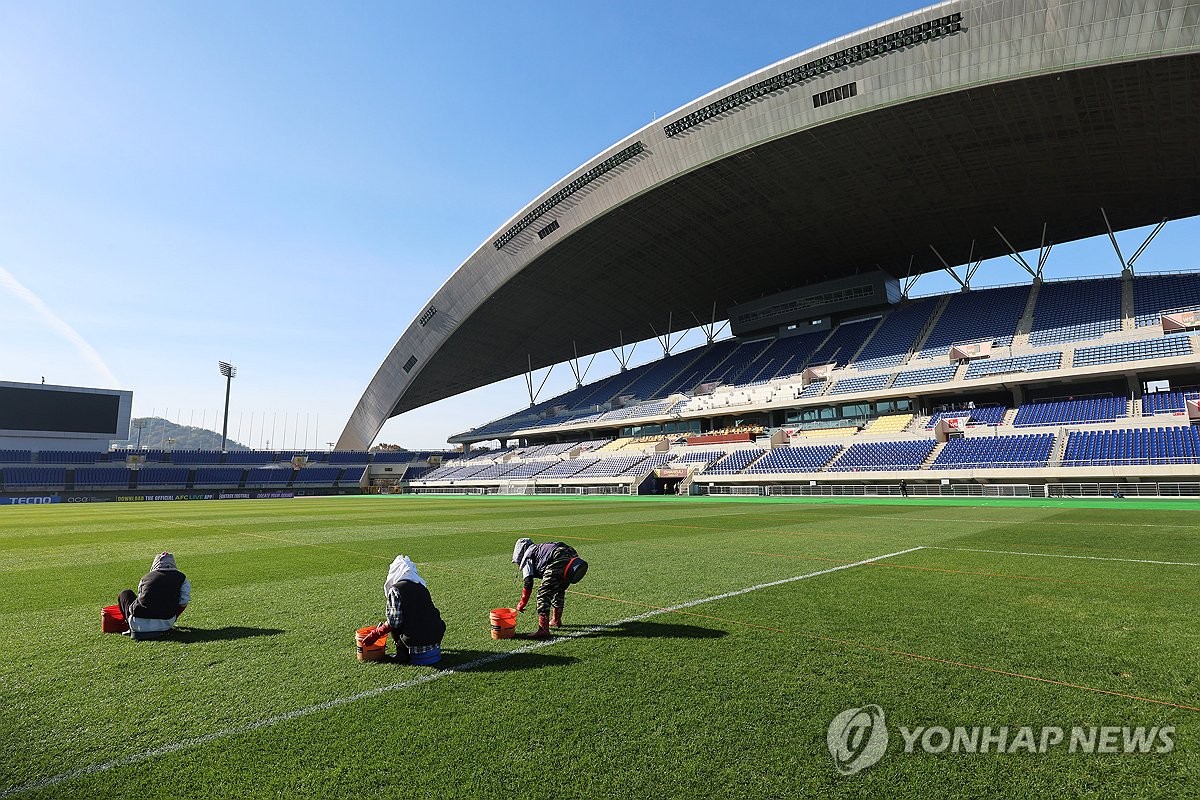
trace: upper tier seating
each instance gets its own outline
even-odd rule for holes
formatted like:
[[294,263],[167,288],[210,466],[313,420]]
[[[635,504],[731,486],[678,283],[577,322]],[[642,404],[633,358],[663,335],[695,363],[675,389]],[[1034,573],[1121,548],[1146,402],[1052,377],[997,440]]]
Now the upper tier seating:
[[225,455],[225,463],[229,465],[237,464],[246,465],[252,465],[267,464],[275,462],[278,457],[278,453],[271,451],[245,450],[230,450]]
[[1033,346],[1098,338],[1121,328],[1121,306],[1122,280],[1116,279],[1067,281],[1041,284],[1037,298],[1033,325],[1030,331],[1029,342]]
[[408,463],[415,460],[413,452],[403,451],[381,450],[373,453],[372,463],[387,463],[391,464],[400,463]]
[[846,366],[879,323],[879,316],[868,319],[842,322],[824,344],[813,353],[809,360],[811,365],[821,365],[834,362],[840,366]]
[[172,463],[180,465],[216,465],[221,463],[222,453],[220,450],[176,450],[172,452]]
[[928,458],[937,442],[932,439],[880,442],[865,442],[855,443],[842,454],[829,468],[830,472],[883,470],[887,471],[919,469]]
[[89,465],[100,462],[107,454],[103,451],[51,450],[43,450],[38,452],[38,462],[42,464]]
[[1005,346],[1010,343],[1018,322],[1023,314],[1031,286],[1016,286],[991,289],[976,290],[952,295],[940,318],[934,326],[922,349],[922,356],[926,357],[945,353],[952,344],[988,338],[998,346]]
[[1054,434],[1036,434],[963,438],[950,439],[931,465],[931,469],[955,469],[959,468],[984,469],[1030,467],[1044,466],[1048,459],[1053,445]]
[[370,463],[371,457],[371,453],[364,451],[333,451],[328,454],[328,464],[333,465],[357,465]]
[[781,376],[789,376],[801,372],[807,363],[812,352],[827,335],[829,331],[818,331],[783,337],[772,341],[769,345],[755,361],[744,364],[742,369],[729,375],[726,382],[735,385],[746,385],[765,382]]
[[1013,423],[1015,427],[1028,426],[1111,421],[1128,416],[1128,404],[1125,398],[1109,397],[1040,401],[1025,403],[1019,407]]
[[0,464],[28,464],[32,463],[32,450],[25,450],[7,449],[5,450],[0,450]]
[[904,361],[915,343],[917,337],[927,324],[938,301],[936,297],[908,302],[890,311],[885,317],[879,328],[862,350],[854,364],[859,370],[871,370],[895,365]]
[[1133,279],[1134,319],[1136,327],[1146,327],[1158,324],[1162,312],[1200,305],[1200,274],[1187,274],[1185,275],[1154,275],[1138,276]]
[[803,447],[776,447],[744,471],[748,474],[785,473],[808,473],[820,471],[842,448],[838,445],[822,445]]

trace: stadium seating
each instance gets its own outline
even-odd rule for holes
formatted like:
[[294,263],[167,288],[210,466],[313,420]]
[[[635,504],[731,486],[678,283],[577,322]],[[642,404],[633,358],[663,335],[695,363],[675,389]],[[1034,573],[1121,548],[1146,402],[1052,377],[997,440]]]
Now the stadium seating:
[[1074,353],[1072,363],[1073,367],[1083,367],[1114,363],[1121,363],[1140,360],[1170,358],[1193,354],[1192,338],[1184,335],[1173,335],[1153,339],[1127,342],[1077,349]]
[[1072,431],[1069,435],[1064,455],[1064,466],[1120,465],[1125,464],[1173,464],[1180,463],[1195,464],[1200,453],[1200,432],[1193,426],[1186,427],[1146,428],[1091,431]]
[[865,345],[854,364],[859,370],[871,370],[895,365],[903,362],[916,342],[916,338],[928,323],[930,317],[938,302],[938,298],[928,298],[910,302],[890,311],[885,317],[878,330]]
[[260,467],[252,468],[246,473],[245,486],[284,486],[292,479],[293,471],[290,464],[285,467]]
[[733,451],[721,459],[707,466],[702,472],[707,475],[718,475],[735,474],[740,472],[766,452],[764,448],[754,448]]
[[795,447],[796,446],[774,448],[743,471],[747,474],[783,473],[808,473],[820,471],[842,448],[838,445],[821,445],[817,446]]
[[1007,410],[1006,406],[988,405],[972,408],[940,411],[932,415],[925,425],[928,430],[935,427],[942,418],[960,418],[964,416],[968,417],[968,426],[979,425],[1000,425]]
[[325,485],[332,486],[337,480],[343,469],[339,466],[307,466],[297,471],[292,481],[293,485]]
[[106,453],[102,451],[50,450],[41,450],[36,457],[39,464],[89,465],[100,462]]
[[989,436],[951,439],[931,464],[931,469],[957,469],[964,468],[977,469],[1024,468],[1044,466],[1048,460],[1054,441],[1054,434],[1027,434],[1029,435]]
[[1194,274],[1185,275],[1156,275],[1138,276],[1133,279],[1134,319],[1135,327],[1141,328],[1158,324],[1162,312],[1200,305],[1200,275]]
[[225,455],[225,464],[230,465],[238,464],[243,465],[257,465],[273,463],[277,460],[278,453],[271,451],[243,450],[230,450]]
[[115,489],[126,488],[130,485],[131,471],[128,467],[120,466],[99,466],[97,467],[79,467],[74,470],[74,485],[76,489]]
[[990,358],[975,360],[970,363],[964,376],[964,380],[968,380],[1002,374],[1058,370],[1062,361],[1062,352],[1056,352],[1039,353],[1008,358]]
[[[136,484],[138,488],[186,488],[188,480],[189,471],[187,467],[175,466],[151,466],[136,470]],[[80,470],[76,470],[76,488],[80,488],[79,474]]]
[[214,487],[219,486],[236,487],[241,484],[244,472],[243,468],[239,467],[199,466],[195,470],[192,482],[193,487]]
[[1122,281],[1118,279],[1093,279],[1048,283],[1043,283],[1039,289],[1033,323],[1028,340],[1030,344],[1036,346],[1098,338],[1108,333],[1120,330]]
[[28,464],[32,463],[32,451],[26,450],[7,449],[5,450],[0,450],[0,464]]
[[862,442],[853,444],[829,466],[828,471],[833,472],[878,470],[883,471],[912,470],[920,468],[928,458],[936,443],[933,439],[880,442]]
[[366,470],[365,466],[349,466],[343,469],[342,473],[337,480],[337,486],[346,487],[359,485]]
[[0,471],[0,477],[6,490],[23,489],[38,489],[61,490],[65,488],[67,469],[63,467],[19,466],[6,465]]
[[822,365],[828,363],[835,363],[842,366],[846,365],[858,351],[879,323],[879,316],[841,323],[828,339],[810,356],[809,363],[816,365]]
[[902,431],[913,421],[914,415],[910,413],[901,413],[880,416],[870,422],[863,431],[867,433],[892,433]]
[[892,384],[893,388],[946,382],[953,378],[958,368],[958,364],[950,364],[941,366],[902,372],[898,374]]
[[172,452],[171,459],[172,463],[179,465],[216,465],[221,463],[222,459],[222,452],[218,450],[176,450]]
[[1183,414],[1186,410],[1186,399],[1200,399],[1200,391],[1194,390],[1179,390],[1145,394],[1142,398],[1142,416],[1152,416],[1156,414]]
[[371,458],[371,453],[364,451],[331,451],[329,455],[327,463],[331,465],[358,465],[370,463]]
[[1125,398],[1103,396],[1077,399],[1039,401],[1022,404],[1019,408],[1013,423],[1015,427],[1077,423],[1112,421],[1128,415],[1128,404]]
[[951,295],[949,302],[931,331],[922,349],[922,356],[927,357],[946,353],[952,344],[989,338],[998,346],[1005,346],[1010,343],[1018,322],[1023,314],[1031,286],[1020,286],[978,290]]
[[[415,460],[414,453],[407,451],[382,450],[372,454],[372,463],[380,464],[385,463],[391,464],[404,463],[409,463]],[[328,456],[333,455],[329,452],[322,460],[328,461]]]
[[893,377],[889,373],[851,378],[847,378],[836,381],[828,391],[829,395],[843,394],[881,389],[886,387]]

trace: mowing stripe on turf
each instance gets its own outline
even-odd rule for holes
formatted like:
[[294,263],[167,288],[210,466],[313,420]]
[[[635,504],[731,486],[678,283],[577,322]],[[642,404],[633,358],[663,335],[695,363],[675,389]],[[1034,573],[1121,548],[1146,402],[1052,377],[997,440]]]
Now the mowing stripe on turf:
[[1011,555],[1105,561],[1159,565],[1197,567],[1200,563],[1167,561],[1094,556],[1067,554],[1054,554],[958,547],[926,545],[926,549]]
[[64,772],[56,775],[0,790],[0,799],[51,787],[73,779],[132,765],[232,736],[250,732],[380,695],[413,687],[455,674],[467,672],[537,650],[664,614],[677,612],[699,605],[731,598],[764,589],[783,585],[919,551],[922,545],[796,576],[789,577],[682,603],[669,607],[654,607],[650,610],[618,621],[604,623],[544,640],[535,641],[512,650],[494,653],[451,668],[436,671],[399,683],[364,691],[353,695],[334,699],[253,722],[170,744],[157,748]]

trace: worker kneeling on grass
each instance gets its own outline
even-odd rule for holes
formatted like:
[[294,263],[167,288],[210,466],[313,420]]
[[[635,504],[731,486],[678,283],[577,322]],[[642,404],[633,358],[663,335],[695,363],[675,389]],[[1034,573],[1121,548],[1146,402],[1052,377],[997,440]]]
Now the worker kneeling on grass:
[[140,580],[136,594],[131,588],[121,591],[117,599],[117,603],[129,627],[128,634],[134,639],[148,639],[157,638],[172,628],[190,601],[191,585],[184,573],[178,570],[174,557],[170,552],[164,552],[154,557],[150,571]]
[[520,538],[515,545],[512,560],[517,566],[524,581],[521,598],[516,608],[518,612],[523,612],[530,597],[535,576],[540,576],[542,582],[537,593],[538,630],[530,638],[543,639],[550,637],[550,626],[561,627],[566,588],[583,579],[588,567],[573,548],[560,542],[547,542],[539,545],[526,538]]
[[398,661],[424,665],[434,664],[441,659],[440,644],[447,628],[432,600],[424,579],[420,577],[413,562],[406,555],[398,555],[391,564],[384,585],[386,604],[386,621],[381,623],[363,639],[363,644],[369,646],[375,644],[381,636],[391,632],[396,634],[397,650],[396,657]]

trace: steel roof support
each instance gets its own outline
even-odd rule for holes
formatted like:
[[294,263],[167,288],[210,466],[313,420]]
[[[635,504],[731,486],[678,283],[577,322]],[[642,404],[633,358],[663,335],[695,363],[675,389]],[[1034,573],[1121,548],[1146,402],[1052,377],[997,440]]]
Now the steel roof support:
[[619,333],[620,343],[619,350],[610,350],[619,363],[621,372],[627,371],[629,363],[636,349],[637,343],[633,343],[627,354],[626,347],[623,340],[623,329]]
[[1036,280],[1040,280],[1041,276],[1040,271],[1040,265],[1038,270],[1033,269],[997,227],[993,226],[993,228],[1010,250],[1009,257],[1021,266]]
[[1123,276],[1128,275],[1132,275],[1132,271],[1129,265],[1125,260],[1121,252],[1106,213],[1102,206],[1100,210],[1103,217],[1106,229],[1119,261],[1121,263]]
[[578,353],[577,342],[573,341],[574,358],[568,362],[576,382],[576,388],[582,387],[584,380],[594,361],[597,354],[593,353],[586,367],[580,370],[580,359]]
[[712,309],[712,319],[710,323],[701,322],[699,318],[692,312],[693,317],[704,334],[709,345],[713,344],[716,336],[723,332],[728,324],[728,320],[723,321],[719,327],[717,326],[716,313],[717,303],[714,301]]
[[959,283],[963,291],[969,291],[969,281],[971,273],[968,270],[967,280],[965,281],[961,278],[941,255],[931,243],[930,248],[943,265],[945,271]]
[[1128,262],[1128,268],[1132,274],[1134,263],[1137,259],[1146,249],[1152,241],[1165,226],[1168,220],[1164,218],[1156,226],[1143,243],[1131,257]]
[[540,384],[535,392],[533,388],[534,376],[534,372],[531,363],[531,356],[527,355],[527,359],[528,369],[525,374],[525,379],[531,407],[535,405],[537,397],[541,392],[545,385],[548,378],[553,371],[554,365],[550,365],[542,379]]

